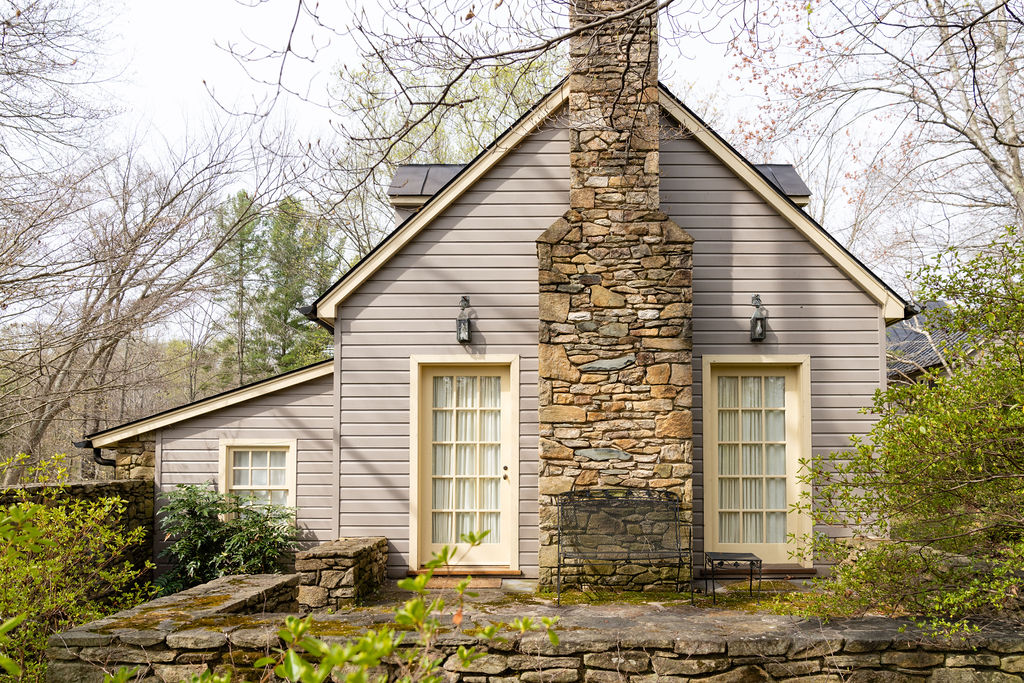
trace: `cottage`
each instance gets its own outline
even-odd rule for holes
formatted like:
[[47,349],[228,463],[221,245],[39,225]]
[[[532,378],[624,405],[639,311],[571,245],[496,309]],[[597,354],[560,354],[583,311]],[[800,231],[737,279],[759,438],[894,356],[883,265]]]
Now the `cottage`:
[[[809,530],[809,519],[788,508],[799,496],[798,459],[844,447],[871,424],[859,411],[886,381],[885,327],[906,316],[906,303],[801,210],[809,192],[788,166],[754,167],[656,80],[655,17],[630,42],[616,39],[625,29],[618,20],[573,38],[572,75],[466,166],[403,168],[390,190],[401,222],[393,233],[314,303],[309,314],[334,330],[334,359],[88,436],[95,448],[114,449],[121,476],[153,477],[158,490],[200,481],[297,506],[299,526],[312,539],[382,535],[390,541],[390,571],[396,576],[420,568],[432,552],[470,530],[490,530],[488,541],[462,557],[472,571],[549,578],[554,556],[553,495],[577,486],[665,487],[681,493],[694,525],[694,550],[755,551],[771,570],[813,572],[817,568],[797,555],[793,537]],[[626,2],[576,3],[572,20],[579,27]]]

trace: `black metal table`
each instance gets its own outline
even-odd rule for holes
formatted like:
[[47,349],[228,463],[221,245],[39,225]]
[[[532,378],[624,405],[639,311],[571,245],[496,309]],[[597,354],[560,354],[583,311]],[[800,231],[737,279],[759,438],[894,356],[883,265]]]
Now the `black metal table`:
[[[745,564],[749,567],[749,594],[753,596],[753,581],[755,567],[757,571],[758,591],[760,595],[763,563],[762,559],[752,553],[716,552],[704,552],[704,567],[705,593],[708,593],[708,582],[709,574],[713,586],[716,579],[716,569],[739,568]],[[716,604],[716,593],[712,589],[713,604]]]

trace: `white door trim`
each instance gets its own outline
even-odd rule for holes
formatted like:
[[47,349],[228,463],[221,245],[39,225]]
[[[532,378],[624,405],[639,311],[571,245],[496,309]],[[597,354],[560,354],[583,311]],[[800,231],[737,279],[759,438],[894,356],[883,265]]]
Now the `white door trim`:
[[[739,354],[735,355],[709,354],[702,357],[702,414],[703,436],[702,442],[704,505],[704,549],[714,550],[718,542],[711,534],[716,528],[712,518],[716,511],[713,501],[717,501],[716,482],[711,481],[711,474],[717,472],[717,462],[712,449],[717,440],[717,422],[710,418],[716,408],[708,403],[710,382],[713,369],[717,366],[725,367],[744,366],[767,368],[776,367],[796,370],[799,399],[799,427],[797,439],[798,452],[794,454],[796,460],[812,457],[811,442],[812,425],[811,420],[811,356],[807,354]],[[793,533],[799,538],[811,533],[811,522],[808,514],[795,515]],[[805,567],[813,566],[812,558],[804,558],[799,564]],[[804,485],[799,485],[800,494],[805,493],[808,487]]]
[[420,379],[424,367],[443,365],[485,366],[499,366],[508,368],[510,398],[509,413],[512,423],[508,431],[509,446],[515,464],[508,472],[512,494],[509,506],[511,537],[501,542],[509,546],[509,570],[519,570],[519,494],[520,426],[519,422],[520,398],[519,356],[508,354],[490,354],[473,355],[463,354],[459,355],[410,355],[410,364],[409,523],[409,556],[410,570],[420,569],[424,560],[420,556],[420,484],[421,476],[420,429]]

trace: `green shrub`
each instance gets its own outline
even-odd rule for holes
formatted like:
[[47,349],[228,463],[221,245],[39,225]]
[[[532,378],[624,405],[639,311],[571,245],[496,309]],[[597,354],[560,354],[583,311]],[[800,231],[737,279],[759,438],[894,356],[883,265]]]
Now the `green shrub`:
[[836,616],[876,611],[917,616],[942,632],[974,629],[977,618],[1024,619],[1019,596],[1024,595],[1024,394],[1024,241],[1010,228],[1002,239],[974,257],[964,258],[954,252],[920,274],[923,299],[952,301],[949,307],[932,311],[927,324],[934,330],[958,334],[962,341],[942,348],[946,366],[927,375],[922,382],[894,386],[877,394],[871,411],[878,419],[867,438],[853,440],[853,449],[804,463],[803,481],[814,488],[814,501],[807,497],[800,503],[819,525],[848,526],[856,540],[852,542],[816,537],[811,546],[817,555],[838,562],[831,579],[820,584],[822,592],[811,601],[816,614]]
[[280,506],[260,504],[233,494],[221,494],[208,486],[180,485],[162,496],[165,502],[161,510],[161,527],[167,538],[174,538],[173,543],[160,555],[173,561],[173,567],[156,581],[163,594],[173,593],[226,575],[279,572],[279,560],[294,547],[294,509]]
[[[29,495],[25,490],[15,489],[7,494],[17,497],[17,503],[0,508],[0,613],[4,620],[21,615],[25,621],[5,635],[4,651],[23,669],[24,680],[41,680],[45,672],[43,653],[48,636],[139,603],[151,596],[151,590],[141,579],[151,566],[139,567],[130,562],[131,552],[144,542],[146,535],[141,527],[127,532],[119,522],[127,504],[117,496],[90,501],[62,499],[60,488],[52,487]],[[34,467],[40,479],[60,484],[67,480],[61,455]],[[0,464],[0,470],[17,462],[11,460]]]

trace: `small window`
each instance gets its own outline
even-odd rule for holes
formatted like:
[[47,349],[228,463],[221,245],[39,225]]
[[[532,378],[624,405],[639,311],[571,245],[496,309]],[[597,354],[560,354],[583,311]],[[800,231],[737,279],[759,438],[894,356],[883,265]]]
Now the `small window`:
[[231,447],[228,453],[228,482],[230,491],[261,504],[287,505],[290,497],[288,482],[288,449],[277,447],[252,448],[240,447]]

